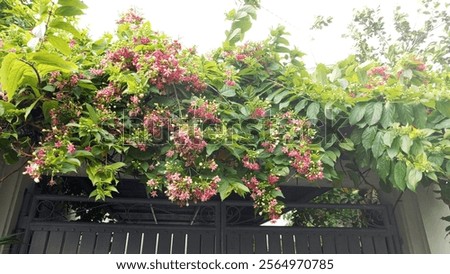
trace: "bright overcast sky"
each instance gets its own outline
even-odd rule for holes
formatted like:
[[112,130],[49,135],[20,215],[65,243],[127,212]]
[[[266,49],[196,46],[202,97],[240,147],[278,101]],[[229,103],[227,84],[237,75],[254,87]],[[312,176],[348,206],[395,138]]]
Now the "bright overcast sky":
[[[258,18],[253,27],[246,37],[246,40],[261,40],[267,37],[270,29],[279,25],[284,25],[291,34],[289,41],[306,54],[304,60],[308,67],[312,67],[319,63],[331,64],[348,56],[351,52],[351,41],[341,38],[352,18],[352,11],[366,6],[375,8],[379,5],[386,18],[392,18],[392,12],[395,6],[400,6],[409,13],[414,13],[418,6],[418,0],[316,0],[310,1],[288,0],[261,0],[262,7],[258,12]],[[179,39],[183,45],[188,46],[196,45],[200,52],[207,52],[220,46],[224,38],[224,31],[229,28],[229,23],[225,21],[225,13],[238,5],[239,0],[83,0],[89,7],[82,19],[82,25],[89,27],[92,37],[99,37],[105,32],[114,32],[115,22],[121,13],[131,8],[137,9],[151,22],[153,29],[163,32],[175,39]],[[335,19],[331,26],[321,31],[309,31],[316,15],[331,16]]]

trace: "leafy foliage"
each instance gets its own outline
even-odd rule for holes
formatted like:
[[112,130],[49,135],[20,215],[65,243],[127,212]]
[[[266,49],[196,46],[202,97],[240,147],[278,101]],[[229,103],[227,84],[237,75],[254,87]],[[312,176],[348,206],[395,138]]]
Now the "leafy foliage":
[[[436,183],[441,185],[448,180],[450,169],[449,94],[450,78],[448,63],[435,70],[418,55],[405,55],[384,64],[379,60],[369,61],[370,56],[351,56],[333,66],[318,65],[314,72],[306,71],[300,58],[302,53],[290,47],[283,27],[275,28],[265,41],[241,43],[255,16],[260,1],[244,1],[241,7],[227,14],[231,24],[223,46],[207,56],[200,55],[152,28],[139,14],[132,10],[119,18],[116,33],[93,41],[73,23],[86,7],[81,1],[52,1],[41,0],[25,5],[17,1],[6,7],[8,13],[20,9],[32,11],[40,16],[18,18],[24,24],[7,26],[2,20],[0,81],[3,99],[0,103],[0,145],[5,161],[12,162],[23,156],[30,160],[24,171],[38,182],[42,175],[54,176],[85,170],[95,188],[90,196],[100,200],[113,195],[117,180],[125,175],[141,178],[151,196],[166,195],[169,199],[182,205],[208,200],[218,193],[223,200],[233,193],[253,198],[257,212],[276,220],[284,210],[280,184],[296,176],[311,181],[325,179],[337,183],[347,176],[360,183],[361,174],[373,169],[385,186],[414,191],[419,183]],[[347,165],[341,172],[335,166],[339,162]],[[34,26],[31,35],[25,27],[26,23]],[[442,192],[444,202],[448,202],[450,196]],[[361,20],[366,20],[367,14],[360,14]]]

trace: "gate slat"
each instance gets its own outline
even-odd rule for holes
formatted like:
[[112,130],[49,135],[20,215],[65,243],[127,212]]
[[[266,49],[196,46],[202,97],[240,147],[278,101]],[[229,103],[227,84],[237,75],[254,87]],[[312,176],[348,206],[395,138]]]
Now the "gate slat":
[[280,234],[276,233],[271,233],[273,234],[268,234],[269,248],[269,253],[272,254],[281,254],[281,251]]
[[127,254],[140,254],[141,250],[140,251],[141,247],[142,233],[138,232],[130,232],[128,237]]
[[94,232],[82,232],[81,242],[79,250],[79,254],[93,254],[94,251],[94,247],[96,239],[96,233]]
[[201,241],[200,232],[192,232],[190,231],[188,235],[187,249],[187,253],[190,254],[200,254],[201,249],[200,247],[201,245]]
[[307,236],[307,235],[303,233],[301,234],[295,234],[296,252],[298,254],[306,254],[310,253],[309,250],[309,246]]
[[185,254],[185,244],[186,234],[181,232],[175,232],[173,235],[172,254]]
[[239,252],[240,244],[240,238],[238,232],[234,231],[233,232],[227,233],[225,237],[226,237],[226,253],[229,254],[237,254],[241,252]]
[[336,238],[336,250],[337,254],[349,254],[349,249],[347,239],[347,237],[343,235],[337,235]]
[[212,254],[216,253],[215,246],[215,237],[214,233],[208,232],[204,232],[206,233],[201,234],[201,253],[204,254]]
[[364,254],[374,254],[375,252],[375,251],[372,238],[371,236],[361,236],[362,250]]
[[171,245],[171,234],[170,234],[167,232],[160,232],[159,234],[159,238],[157,250],[157,254],[168,254],[170,253]]
[[157,235],[156,231],[150,231],[144,233],[144,238],[142,252],[144,254],[155,254],[156,252],[156,239]]
[[258,254],[264,254],[268,253],[267,249],[266,234],[264,233],[254,233],[255,243],[255,253]]
[[254,245],[253,234],[247,233],[241,233],[239,242],[240,244],[240,253],[243,254],[253,254],[254,252]]
[[114,232],[112,240],[111,253],[114,254],[125,254],[125,247],[126,243],[127,233],[123,232]]
[[309,249],[311,254],[321,254],[323,253],[321,239],[319,234],[310,234],[308,235],[309,241]]
[[323,235],[322,237],[323,253],[326,254],[336,254],[336,244],[334,235]]
[[361,248],[360,238],[356,235],[348,235],[347,237],[348,241],[348,245],[350,254],[360,254],[362,253]]
[[80,232],[76,231],[68,231],[70,232],[66,232],[65,235],[64,243],[62,251],[63,254],[77,254],[79,245],[80,237]]
[[111,246],[112,234],[110,233],[98,233],[94,250],[95,255],[96,254],[107,254],[110,252]]
[[373,240],[374,240],[375,248],[375,253],[378,254],[388,254],[387,244],[386,242],[386,238],[382,236],[375,236]]
[[48,231],[35,231],[33,234],[30,246],[29,253],[30,254],[43,254],[45,251],[47,243],[48,233],[49,235]]
[[62,249],[64,234],[64,232],[58,231],[51,231],[49,237],[47,245],[46,254],[60,254]]
[[293,234],[288,234],[284,233],[286,234],[282,234],[282,253],[285,254],[295,254],[294,241],[294,239]]

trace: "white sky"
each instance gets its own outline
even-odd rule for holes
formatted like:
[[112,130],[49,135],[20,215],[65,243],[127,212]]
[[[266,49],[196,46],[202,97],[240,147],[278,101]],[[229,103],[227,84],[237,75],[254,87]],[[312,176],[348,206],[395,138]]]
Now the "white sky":
[[[291,0],[261,0],[262,7],[258,12],[258,18],[247,35],[245,40],[261,40],[267,37],[271,28],[283,24],[291,35],[288,40],[306,54],[303,59],[308,67],[312,67],[319,63],[331,64],[346,57],[352,52],[350,40],[341,38],[352,18],[352,11],[366,6],[375,8],[380,6],[385,18],[392,18],[392,12],[395,6],[400,6],[407,12],[414,13],[418,6],[418,0],[315,0],[311,1]],[[229,22],[225,21],[225,13],[238,5],[236,0],[83,0],[90,7],[81,19],[81,25],[89,27],[92,37],[99,37],[105,32],[113,32],[116,26],[115,22],[121,13],[131,8],[137,8],[151,23],[153,29],[163,32],[175,39],[179,39],[182,44],[187,47],[196,45],[199,51],[204,53],[220,46],[225,37],[224,33],[229,27]],[[332,25],[321,31],[309,31],[316,15],[330,16],[335,17]]]

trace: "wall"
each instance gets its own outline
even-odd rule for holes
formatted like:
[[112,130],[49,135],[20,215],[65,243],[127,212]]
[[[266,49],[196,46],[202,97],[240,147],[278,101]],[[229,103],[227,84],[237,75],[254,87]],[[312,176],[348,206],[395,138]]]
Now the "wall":
[[450,236],[445,238],[446,234],[445,229],[450,223],[440,219],[442,217],[450,215],[450,211],[449,206],[445,205],[441,200],[435,199],[440,195],[433,191],[440,189],[434,185],[427,188],[420,187],[417,192],[417,196],[423,222],[431,253],[436,254],[450,254]]
[[[14,231],[21,206],[24,192],[26,188],[32,184],[32,180],[28,176],[24,176],[20,171],[16,171],[19,167],[22,172],[22,167],[23,162],[12,166],[4,165],[0,160],[0,178],[4,178],[8,176],[6,179],[0,182],[0,237],[10,235]],[[0,253],[8,253],[8,248],[4,246],[0,246]]]

